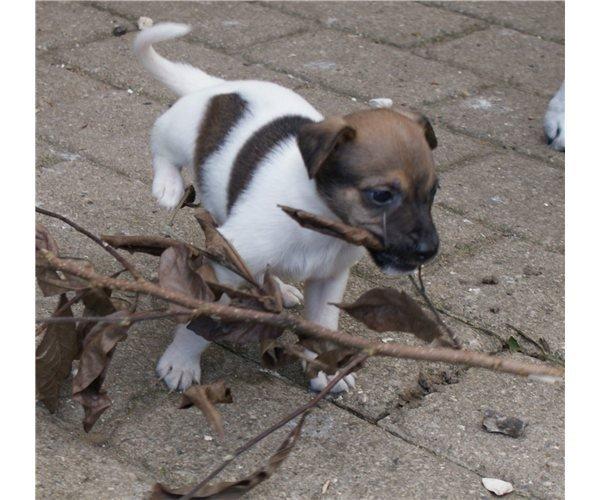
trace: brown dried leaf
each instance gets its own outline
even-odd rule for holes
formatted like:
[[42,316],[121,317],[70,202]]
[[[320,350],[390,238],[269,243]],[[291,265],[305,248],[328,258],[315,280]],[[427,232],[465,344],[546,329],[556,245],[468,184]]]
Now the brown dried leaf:
[[207,253],[218,263],[242,276],[250,283],[258,288],[258,285],[243,260],[232,245],[221,235],[211,214],[204,209],[198,208],[195,212],[195,217],[199,223],[205,235],[205,245]]
[[272,369],[277,369],[290,363],[297,358],[286,346],[282,345],[275,339],[262,339],[260,343],[261,363],[265,368]]
[[192,257],[197,257],[201,255],[200,250],[196,247],[179,240],[165,237],[136,235],[101,235],[101,239],[115,248],[123,249],[132,253],[137,252],[146,253],[152,255],[159,256],[168,248],[181,245],[185,245],[188,249]]
[[427,315],[418,303],[403,291],[401,292],[391,288],[377,288],[368,291],[352,304],[334,304],[371,329],[379,332],[394,331],[410,332],[422,340],[429,342],[442,336],[439,325]]
[[[84,340],[78,371],[73,381],[73,399],[79,402],[84,408],[85,416],[83,422],[84,430],[88,433],[102,413],[111,405],[110,399],[102,389],[102,384],[106,376],[107,370],[115,348],[118,342],[123,341],[127,336],[128,324],[114,323],[97,323],[86,336]],[[117,311],[107,316],[107,318],[126,318],[127,313],[123,311]]]
[[[213,485],[206,485],[193,495],[191,498],[196,499],[219,498],[219,499],[230,498],[238,498],[251,490],[272,476],[275,472],[287,458],[293,449],[299,438],[306,416],[305,412],[300,418],[298,424],[294,427],[274,454],[270,457],[267,465],[262,467],[243,479],[237,481],[231,482],[224,481]],[[155,483],[150,500],[160,500],[181,498],[193,489],[193,486],[189,486],[180,488],[170,488],[160,483]]]
[[331,375],[335,374],[341,367],[345,366],[356,353],[356,351],[345,348],[336,348],[322,353],[317,356],[314,361],[307,361],[308,368],[307,366],[306,372],[309,378],[313,378],[318,375],[319,371],[323,371],[328,374]]
[[[79,346],[75,327],[75,323],[53,323],[46,326],[43,331],[43,337],[36,350],[36,391],[39,399],[53,414],[57,409],[60,387],[70,373],[73,361],[78,354]],[[53,317],[73,317],[72,307],[67,307],[60,311],[67,302],[66,294],[61,294]]]
[[[225,321],[215,317],[204,316],[193,319],[187,327],[208,341],[225,340],[239,344],[279,338],[282,334],[284,329],[264,324],[256,323],[249,321]],[[282,309],[282,300],[279,286],[267,269],[264,279],[263,286],[249,293],[214,283],[210,285],[223,293],[231,294],[230,306],[242,308],[280,313]]]
[[[87,317],[107,316],[114,313],[117,309],[110,297],[111,290],[100,288],[90,288],[87,292],[82,295],[81,300],[84,304],[84,310],[82,316]],[[96,324],[92,322],[80,322],[77,326],[77,336],[80,348],[79,353],[82,349],[84,340]]]
[[183,409],[191,407],[193,405],[199,408],[207,419],[209,423],[218,435],[220,439],[224,439],[224,431],[222,421],[222,417],[214,405],[222,403],[228,404],[233,402],[231,392],[222,379],[209,385],[193,385],[186,390],[183,394],[179,408]]
[[366,229],[350,226],[343,223],[322,217],[302,210],[280,205],[280,208],[303,227],[319,232],[323,234],[341,239],[355,245],[362,246],[374,250],[383,250],[384,246],[378,237]]
[[59,250],[57,244],[45,226],[37,223],[36,228],[35,250],[36,248],[36,276],[38,285],[44,296],[49,296],[61,294],[72,289],[68,285],[59,275],[54,269],[49,268],[47,263],[43,256],[43,251],[49,251],[58,256]]
[[[214,295],[203,279],[200,274],[195,271],[191,263],[189,249],[182,244],[166,249],[161,256],[159,266],[159,284],[164,287],[185,295],[191,296],[197,299],[210,302],[214,301]],[[172,303],[171,308],[176,311],[185,311],[187,309]]]

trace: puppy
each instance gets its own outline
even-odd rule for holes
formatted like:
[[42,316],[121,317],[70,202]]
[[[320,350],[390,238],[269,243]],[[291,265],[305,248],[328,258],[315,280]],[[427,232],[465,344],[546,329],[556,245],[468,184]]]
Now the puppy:
[[[280,203],[370,230],[384,242],[385,250],[370,253],[378,266],[388,274],[409,273],[436,256],[439,239],[430,213],[438,183],[431,154],[437,143],[430,121],[418,114],[384,109],[366,110],[343,116],[324,117],[295,92],[272,83],[259,81],[224,81],[187,64],[170,62],[156,53],[151,44],[189,33],[189,26],[167,23],[142,31],[135,40],[134,51],[149,72],[181,98],[155,122],[151,138],[154,177],[152,190],[160,205],[173,209],[185,191],[180,169],[187,165],[193,168],[197,193],[219,225],[219,231],[231,242],[259,281],[269,266],[278,277],[304,282],[305,318],[332,329],[337,329],[339,309],[329,304],[342,301],[351,266],[363,256],[363,248],[302,228],[277,207]],[[184,389],[201,378],[200,356],[208,343],[183,325],[177,326],[174,339],[159,361],[156,371],[171,389]],[[238,286],[241,278],[215,264],[214,270],[220,282]],[[297,289],[281,283],[286,305],[294,305],[302,296]],[[309,383],[313,390],[321,390],[331,378],[322,372]],[[336,393],[354,386],[354,375],[348,375],[335,386]]]
[[565,120],[564,116],[565,112],[565,94],[564,81],[560,88],[550,101],[544,118],[544,130],[548,144],[554,149],[558,151],[565,151]]

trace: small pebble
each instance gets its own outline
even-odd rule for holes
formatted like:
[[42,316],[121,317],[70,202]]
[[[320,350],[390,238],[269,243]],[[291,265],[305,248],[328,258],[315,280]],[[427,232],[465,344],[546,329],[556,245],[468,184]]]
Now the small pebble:
[[153,26],[153,21],[152,19],[148,17],[142,16],[137,21],[137,25],[139,30],[143,30],[149,28]]
[[500,308],[496,306],[494,306],[489,308],[489,311],[495,314],[497,314],[500,310]]
[[123,35],[127,33],[127,28],[120,25],[118,25],[113,29],[112,34],[112,35],[118,37]]
[[392,99],[388,98],[375,98],[370,100],[368,104],[372,108],[378,109],[379,108],[390,108],[394,105]]
[[498,280],[496,276],[494,275],[490,275],[481,279],[481,283],[483,284],[494,285],[498,284]]
[[511,483],[495,478],[482,478],[482,482],[485,488],[499,496],[505,495],[513,491],[513,487]]
[[487,432],[494,433],[500,433],[515,438],[522,436],[528,423],[515,417],[508,417],[495,411],[489,409],[485,411],[482,425]]

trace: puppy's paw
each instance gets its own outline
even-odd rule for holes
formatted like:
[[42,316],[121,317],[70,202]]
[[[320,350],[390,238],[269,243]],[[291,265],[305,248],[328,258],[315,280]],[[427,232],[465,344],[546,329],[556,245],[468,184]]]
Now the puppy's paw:
[[168,348],[161,357],[157,365],[156,372],[159,378],[164,382],[171,391],[178,390],[184,391],[194,383],[200,383],[201,377],[201,367],[199,357],[187,355],[180,350]]
[[[317,376],[310,380],[310,388],[312,391],[319,392],[324,389],[329,382],[336,376],[334,375],[328,375],[321,371],[320,371]],[[331,392],[334,393],[349,392],[351,388],[354,388],[356,379],[354,374],[349,374],[340,380],[334,387]]]
[[170,390],[185,390],[194,383],[200,383],[201,377],[200,355],[209,343],[205,340],[194,333],[183,325],[178,325],[175,330],[175,335],[172,342],[162,355],[157,365],[156,371],[159,378],[164,381]]
[[179,171],[174,168],[166,169],[158,170],[155,174],[153,181],[152,191],[153,195],[157,200],[160,205],[166,208],[171,209],[176,207],[180,201],[185,191],[183,179]]
[[549,145],[554,149],[560,151],[565,151],[565,120],[564,116],[565,112],[565,104],[564,83],[561,88],[551,100],[544,118],[544,131]]
[[286,308],[291,308],[302,304],[304,299],[302,292],[297,288],[291,285],[285,283],[276,277],[275,279],[279,285],[281,291],[282,297],[283,306]]

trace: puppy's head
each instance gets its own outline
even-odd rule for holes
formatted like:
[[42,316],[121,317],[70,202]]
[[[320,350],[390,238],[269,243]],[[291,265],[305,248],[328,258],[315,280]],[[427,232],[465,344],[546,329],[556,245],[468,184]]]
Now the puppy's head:
[[298,144],[310,177],[315,179],[318,191],[329,207],[346,223],[365,228],[379,236],[384,243],[384,251],[370,252],[376,264],[385,272],[394,274],[410,272],[435,257],[439,246],[438,235],[431,216],[431,208],[438,184],[433,162],[432,151],[438,144],[430,123],[424,116],[410,112],[397,112],[386,108],[354,113],[343,117],[332,117],[316,123],[306,125],[299,131]]

